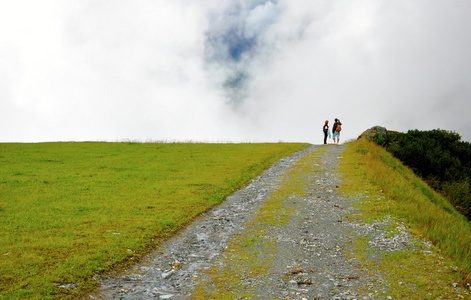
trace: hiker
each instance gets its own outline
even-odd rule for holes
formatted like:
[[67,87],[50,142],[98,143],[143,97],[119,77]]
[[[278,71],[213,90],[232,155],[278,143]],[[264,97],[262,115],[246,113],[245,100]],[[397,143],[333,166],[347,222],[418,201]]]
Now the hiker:
[[[336,118],[333,127],[332,131],[333,135],[333,139],[334,143],[336,142],[337,144],[339,143],[339,139],[340,135],[341,127],[342,124],[339,119]],[[337,140],[337,142],[335,141]]]
[[324,144],[327,144],[327,139],[329,132],[330,134],[329,129],[328,122],[330,121],[326,120],[324,126],[323,125],[324,139]]

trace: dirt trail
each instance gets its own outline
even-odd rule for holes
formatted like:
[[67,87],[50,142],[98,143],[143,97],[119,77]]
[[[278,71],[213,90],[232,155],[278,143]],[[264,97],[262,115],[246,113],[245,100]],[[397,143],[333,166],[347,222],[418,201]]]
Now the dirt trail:
[[[383,250],[393,251],[409,247],[417,247],[417,242],[402,228],[398,228],[397,234],[388,237],[381,228],[390,225],[386,220],[382,223],[364,224],[353,216],[356,212],[351,203],[357,199],[344,197],[337,191],[342,183],[338,171],[339,158],[346,146],[342,145],[312,146],[279,161],[252,182],[232,195],[224,202],[201,216],[124,275],[102,281],[101,288],[92,298],[109,299],[390,299],[387,286],[382,274],[359,267],[377,259]],[[369,249],[368,255],[358,255],[357,244],[366,236],[375,242]]]

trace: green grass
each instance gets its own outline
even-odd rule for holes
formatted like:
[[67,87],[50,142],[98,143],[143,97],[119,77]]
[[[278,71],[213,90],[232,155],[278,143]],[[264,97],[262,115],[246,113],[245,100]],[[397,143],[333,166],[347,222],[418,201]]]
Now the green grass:
[[[114,269],[121,268],[137,260],[164,239],[202,212],[219,203],[229,194],[265,169],[276,160],[306,146],[305,144],[208,144],[106,143],[42,143],[38,144],[0,144],[0,298],[13,299],[68,297],[83,295],[92,290],[96,285],[95,275]],[[74,284],[70,290],[59,286],[63,284]]]
[[[425,255],[420,251],[405,250],[395,253],[385,254],[383,260],[376,266],[379,271],[388,274],[387,280],[394,299],[437,299],[437,295],[445,299],[458,299],[454,292],[453,283],[462,283],[466,289],[466,279],[471,272],[471,225],[464,216],[457,212],[448,201],[432,189],[409,169],[382,148],[374,143],[362,140],[349,143],[343,155],[341,166],[341,172],[345,180],[342,189],[348,195],[363,195],[363,199],[355,204],[362,212],[358,215],[366,221],[380,219],[388,215],[407,225],[412,233],[419,235],[432,242],[434,246],[427,250],[432,255]],[[450,266],[457,266],[456,270],[462,270],[457,272]]]

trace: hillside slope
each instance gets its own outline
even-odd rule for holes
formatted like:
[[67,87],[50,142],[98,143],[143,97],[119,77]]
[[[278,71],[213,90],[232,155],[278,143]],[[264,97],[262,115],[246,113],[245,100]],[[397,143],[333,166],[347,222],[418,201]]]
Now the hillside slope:
[[[367,198],[359,203],[358,207],[362,210],[362,218],[373,220],[390,216],[405,224],[410,232],[431,241],[435,248],[430,254],[436,254],[440,259],[446,258],[456,265],[451,272],[459,273],[461,277],[459,284],[469,289],[469,279],[471,271],[471,223],[462,215],[443,197],[432,189],[420,178],[383,148],[366,140],[359,140],[350,144],[343,157],[341,167],[341,172],[346,180],[343,187],[344,192],[351,195],[360,194],[369,194]],[[430,279],[438,273],[435,267],[442,263],[434,259],[423,264],[420,259],[414,257],[416,253],[408,253],[407,258],[401,257],[394,259],[389,263],[385,262],[383,268],[387,268],[391,274],[392,289],[402,290],[404,294],[416,290],[418,285],[438,284]],[[422,268],[428,268],[429,272],[421,276],[422,283],[415,283],[409,286],[405,284],[408,277],[410,282]]]
[[[3,144],[0,148],[0,261],[1,265],[0,298],[11,299],[95,298],[114,299],[231,299],[243,297],[250,299],[332,299],[448,299],[471,298],[466,280],[470,271],[470,225],[451,205],[381,147],[363,140],[344,145],[310,146],[291,144],[253,145],[62,143],[40,144]],[[212,208],[160,246],[160,242],[214,204]],[[218,205],[228,194],[243,183],[249,183]],[[128,265],[133,268],[113,277],[108,271],[117,272]],[[99,282],[101,286],[94,295],[85,295]],[[273,165],[259,176],[253,178],[274,161]],[[158,247],[149,257],[143,254]],[[181,222],[170,222],[172,216]]]
[[445,299],[470,298],[469,288],[463,282],[459,267],[467,266],[457,255],[448,255],[435,246],[426,238],[413,233],[427,233],[426,226],[415,225],[413,215],[403,207],[402,196],[378,179],[382,173],[391,181],[396,177],[403,178],[406,186],[400,186],[411,203],[417,201],[410,196],[417,193],[418,199],[427,198],[418,206],[434,207],[437,215],[442,211],[452,217],[447,221],[461,224],[462,218],[433,194],[409,171],[373,144],[357,142],[344,146],[313,146],[278,162],[246,187],[238,191],[169,241],[159,250],[124,274],[104,280],[96,297],[128,299],[234,299],[238,298],[257,299]]

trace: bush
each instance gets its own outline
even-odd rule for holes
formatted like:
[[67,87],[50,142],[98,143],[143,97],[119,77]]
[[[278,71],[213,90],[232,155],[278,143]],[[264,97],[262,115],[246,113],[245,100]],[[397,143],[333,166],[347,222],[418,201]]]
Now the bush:
[[[471,190],[470,186],[471,176],[471,144],[467,142],[461,141],[461,136],[457,133],[439,129],[428,131],[410,130],[406,133],[395,132],[391,134],[386,149],[408,166],[417,174],[427,181],[431,187],[445,195],[454,206],[465,215],[471,218]],[[375,136],[374,140],[377,144],[385,146],[384,142]]]
[[386,144],[387,140],[378,132],[377,131],[373,137],[373,141],[377,143],[377,144],[382,146]]
[[406,134],[396,134],[387,147],[387,150],[402,161],[425,179],[429,180],[450,181],[460,180],[471,177],[471,167],[470,163],[471,157],[471,146],[469,143],[460,141],[461,138],[459,134],[438,129],[430,131],[409,130]]

